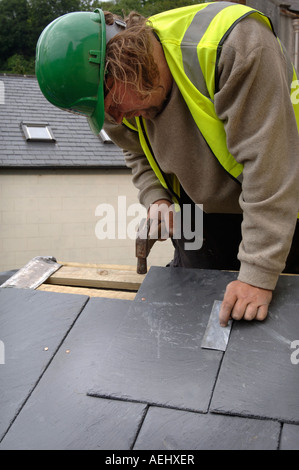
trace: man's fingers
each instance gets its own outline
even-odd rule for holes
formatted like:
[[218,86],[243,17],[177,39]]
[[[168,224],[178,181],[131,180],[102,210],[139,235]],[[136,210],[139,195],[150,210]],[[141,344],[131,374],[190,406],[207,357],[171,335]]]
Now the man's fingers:
[[149,234],[150,238],[155,239],[166,239],[173,235],[174,206],[170,202],[166,200],[160,200],[155,203],[151,205],[148,211],[148,218],[150,221],[150,227]]
[[251,321],[255,319],[262,322],[267,317],[268,311],[268,307],[272,298],[272,291],[255,287],[237,280],[232,282],[227,286],[226,290],[220,311],[219,318],[220,325],[226,327],[229,319],[230,318],[237,320],[245,319],[243,320]]
[[159,233],[160,231],[159,226],[161,223],[158,219],[154,218],[155,219],[151,218],[149,222],[150,222],[149,233],[149,237],[152,239],[158,239],[159,237]]
[[257,306],[253,304],[249,304],[244,307],[243,303],[238,303],[237,301],[234,305],[227,303],[222,302],[222,305],[220,310],[219,319],[220,325],[223,327],[227,326],[229,319],[231,318],[237,321],[243,319],[247,321],[257,320],[262,321],[266,319],[268,312],[268,305]]
[[171,235],[166,227],[166,226],[164,221],[158,222],[156,219],[155,221],[151,221],[150,225],[149,234],[149,238],[151,239],[160,240],[164,240],[168,239],[170,235]]
[[234,304],[234,302],[223,301],[220,308],[219,317],[220,326],[225,327],[226,327],[231,316],[231,314]]
[[248,306],[246,301],[242,300],[237,300],[237,301],[233,307],[231,314],[231,318],[235,320],[241,320],[244,316],[245,313]]
[[267,317],[268,311],[268,305],[263,305],[257,306],[254,304],[249,304],[246,308],[244,316],[244,320],[250,321],[254,320],[263,321]]
[[255,319],[257,315],[259,307],[255,307],[257,306],[253,304],[248,304],[246,307],[244,316],[244,320],[251,321]]
[[174,206],[171,206],[167,215],[164,220],[165,224],[165,231],[170,237],[173,236],[174,226]]
[[261,321],[265,320],[268,314],[268,305],[263,305],[259,307],[258,312],[256,316],[256,320]]

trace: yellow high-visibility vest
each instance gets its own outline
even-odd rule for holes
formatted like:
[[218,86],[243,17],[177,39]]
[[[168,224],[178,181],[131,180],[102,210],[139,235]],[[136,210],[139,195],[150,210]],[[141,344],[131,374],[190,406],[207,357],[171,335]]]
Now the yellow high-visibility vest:
[[[235,26],[243,19],[250,15],[263,23],[275,33],[270,19],[262,13],[247,6],[226,2],[212,2],[175,9],[153,16],[149,20],[162,45],[166,59],[172,75],[202,135],[211,151],[225,170],[237,181],[242,182],[243,165],[237,162],[227,148],[224,124],[217,116],[214,106],[214,95],[218,90],[218,66],[221,50],[225,40]],[[175,176],[170,177],[162,172],[152,150],[146,128],[146,121],[142,118],[136,117],[136,127],[129,124],[126,119],[122,122],[138,132],[141,145],[146,156],[152,168],[163,187],[171,191],[175,202],[179,201],[179,184]],[[299,84],[294,66],[289,78],[290,98],[296,94],[299,95]],[[297,123],[299,130],[299,99],[291,99]],[[283,46],[279,43],[283,52]]]

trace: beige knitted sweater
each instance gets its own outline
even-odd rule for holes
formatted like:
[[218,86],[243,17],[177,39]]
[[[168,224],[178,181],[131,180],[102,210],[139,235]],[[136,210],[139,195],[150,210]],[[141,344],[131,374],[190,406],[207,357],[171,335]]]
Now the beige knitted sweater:
[[[175,83],[170,98],[165,108],[155,119],[146,122],[152,148],[162,170],[166,173],[175,174],[186,192],[195,203],[202,204],[206,213],[243,213],[242,238],[238,256],[241,262],[239,277],[241,281],[263,288],[274,289],[279,275],[284,268],[285,261],[290,247],[299,209],[299,139],[288,87],[291,71],[272,32],[256,19],[250,17],[241,21],[233,30],[224,44],[219,63],[220,85],[214,101],[216,113],[225,125],[228,149],[237,161],[244,164],[242,187],[230,177],[211,153],[196,125]],[[127,164],[132,170],[134,184],[139,188],[139,201],[147,207],[159,199],[171,199],[168,193],[163,189],[149,165],[141,149],[137,134],[123,126],[105,123],[105,129],[116,144],[123,148]]]

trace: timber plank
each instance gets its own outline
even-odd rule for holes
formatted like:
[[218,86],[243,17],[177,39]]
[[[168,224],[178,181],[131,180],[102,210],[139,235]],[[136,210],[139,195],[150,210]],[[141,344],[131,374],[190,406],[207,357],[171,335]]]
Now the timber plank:
[[61,285],[43,284],[37,288],[40,290],[50,292],[65,293],[81,295],[86,295],[90,297],[101,297],[117,299],[134,300],[135,296],[136,296],[136,292],[132,291],[126,291],[102,289],[88,288],[83,287],[67,286]]
[[91,287],[111,289],[119,289],[133,291],[137,291],[144,279],[145,275],[137,274],[136,270],[123,269],[107,267],[106,268],[100,267],[93,267],[81,265],[77,266],[63,265],[60,269],[50,276],[46,282],[48,284],[55,284],[69,286]]
[[58,261],[58,263],[64,266],[71,267],[82,267],[91,268],[106,269],[123,270],[128,271],[132,271],[136,272],[137,268],[136,266],[130,265],[106,264],[100,263],[102,264],[94,263],[88,263],[70,262]]

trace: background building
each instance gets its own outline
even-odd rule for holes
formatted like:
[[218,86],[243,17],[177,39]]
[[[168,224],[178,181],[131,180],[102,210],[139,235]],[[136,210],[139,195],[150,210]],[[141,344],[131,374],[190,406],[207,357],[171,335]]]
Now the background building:
[[[98,138],[92,134],[85,118],[65,112],[51,105],[41,93],[36,78],[31,76],[0,75],[0,134],[1,138],[0,155],[0,218],[1,222],[0,237],[0,271],[18,268],[37,255],[51,255],[64,262],[123,264],[136,265],[135,241],[126,235],[127,224],[134,223],[134,219],[141,213],[142,207],[138,204],[137,193],[131,180],[131,170],[126,168],[122,153],[111,141]],[[164,265],[171,260],[173,251],[170,240],[162,243],[156,243],[149,257],[149,264]],[[116,233],[114,239],[99,239],[96,235],[97,222],[102,221],[104,236],[109,227],[105,227],[104,221],[110,216],[109,224],[113,215],[104,212],[103,204],[110,205],[115,211]],[[137,212],[132,215],[125,214],[129,206]]]
[[299,60],[298,52],[299,50],[299,0],[291,0],[287,1],[275,0],[247,0],[246,4],[261,11],[271,18],[273,24],[276,32],[279,37],[284,44],[293,61],[294,65],[298,70]]

